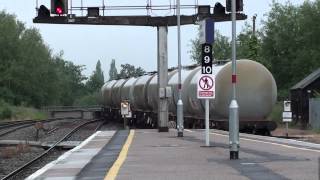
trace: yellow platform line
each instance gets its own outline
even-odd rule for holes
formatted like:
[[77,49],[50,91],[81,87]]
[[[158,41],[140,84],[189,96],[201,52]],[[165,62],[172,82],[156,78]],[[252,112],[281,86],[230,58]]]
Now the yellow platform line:
[[105,180],[115,180],[121,167],[123,164],[127,156],[129,148],[132,142],[134,135],[134,130],[130,130],[130,132],[126,141],[122,148],[122,149],[117,159],[113,165],[107,173],[107,174],[104,179]]

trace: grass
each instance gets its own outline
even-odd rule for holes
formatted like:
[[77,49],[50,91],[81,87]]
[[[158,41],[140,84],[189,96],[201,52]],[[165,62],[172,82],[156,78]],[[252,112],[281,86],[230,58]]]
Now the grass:
[[281,102],[277,102],[273,108],[272,111],[268,117],[267,120],[275,121],[278,124],[282,124],[282,117],[283,107],[283,103]]
[[[275,105],[272,110],[272,111],[268,117],[267,116],[267,120],[273,121],[277,123],[278,127],[285,127],[285,122],[284,124],[282,116],[283,110],[283,102],[281,101],[278,102],[277,101]],[[289,127],[292,128],[296,128],[297,126],[297,125],[293,123],[289,123]]]
[[317,129],[312,129],[312,133],[313,132],[317,134],[320,134],[320,128],[315,128]]
[[20,120],[37,119],[41,120],[43,119],[47,119],[47,115],[39,110],[34,108],[18,106],[12,106],[6,103],[1,102],[0,105],[0,120]]
[[47,115],[39,110],[37,109],[25,107],[18,107],[14,106],[13,108],[12,106],[13,115],[14,119],[22,120],[25,119],[38,119],[40,120],[47,119]]

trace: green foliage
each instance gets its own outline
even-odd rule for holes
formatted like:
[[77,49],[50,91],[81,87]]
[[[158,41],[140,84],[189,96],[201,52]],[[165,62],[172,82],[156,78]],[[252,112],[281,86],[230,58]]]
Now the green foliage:
[[32,108],[21,106],[11,106],[11,109],[13,113],[13,115],[11,119],[24,120],[22,119],[31,120],[29,119],[43,120],[48,118],[46,113],[39,111],[38,109]]
[[283,107],[282,100],[281,102],[277,102],[275,106],[273,108],[271,113],[268,117],[267,119],[273,121],[278,122],[276,123],[281,124],[282,122],[282,117]]
[[113,80],[117,79],[117,75],[118,75],[117,69],[115,64],[115,60],[113,58],[110,65],[109,76],[109,80]]
[[[301,6],[295,6],[288,2],[284,4],[280,4],[273,0],[271,11],[267,14],[268,18],[263,23],[263,27],[253,35],[252,28],[250,25],[246,24],[242,31],[237,37],[237,59],[248,58],[259,62],[265,65],[272,73],[277,83],[279,99],[283,99],[288,97],[290,87],[291,87],[305,77],[320,67],[320,26],[315,23],[320,21],[319,11],[320,9],[320,1],[305,1]],[[216,33],[216,41],[214,45],[214,59],[230,59],[231,55],[231,43],[229,39]],[[199,39],[192,40],[192,47],[191,56],[196,62],[200,63],[200,50]]]
[[8,119],[12,117],[12,112],[10,108],[9,107],[5,107],[2,111],[0,117],[0,119]]
[[135,68],[135,66],[128,64],[121,64],[121,68],[120,73],[116,76],[120,79],[128,78],[133,77],[137,77],[142,75],[147,72],[145,72],[141,67]]
[[[253,35],[251,28],[247,23],[246,25],[242,32],[238,35],[237,40],[237,59],[243,59],[243,58],[255,60],[261,59],[259,58],[259,54],[261,47],[261,41],[257,36]],[[215,33],[215,41],[213,44],[213,58],[219,60],[224,60],[231,59],[231,40],[227,37],[220,34],[220,32],[216,30]],[[201,47],[200,43],[199,38],[195,38],[197,39],[191,40],[192,46],[192,50],[190,51],[192,59],[199,64],[201,64]]]
[[50,49],[45,44],[38,30],[34,28],[26,28],[23,23],[17,21],[15,17],[3,11],[0,11],[0,94],[0,98],[13,105],[19,105],[23,104],[29,106],[33,106],[38,107],[46,105],[70,105],[74,103],[72,102],[83,94],[84,86],[83,81],[85,78],[82,74],[83,67],[74,65],[74,64],[63,59],[62,54],[53,56]]
[[85,94],[86,92],[85,86],[83,82],[86,78],[86,77],[82,75],[82,71],[84,68],[84,66],[75,65],[71,62],[63,60],[61,52],[60,55],[55,56],[53,59],[54,63],[54,67],[56,67],[55,71],[53,71],[57,74],[53,74],[51,75],[56,76],[57,80],[54,84],[55,84],[55,86],[51,88],[50,94],[54,94],[57,95],[53,98],[53,102],[54,100],[57,101],[53,104],[64,105],[68,106],[73,104],[75,100],[79,98]]
[[313,132],[317,134],[320,134],[320,129],[319,128],[315,128],[311,130],[313,131]]
[[12,117],[12,113],[13,114],[9,104],[7,103],[2,100],[0,100],[0,119],[9,119]]
[[20,106],[13,106],[0,99],[0,120],[20,120],[33,119],[37,119],[41,120],[43,119],[47,119],[47,115],[45,113],[41,112],[38,110],[37,109]]
[[84,106],[97,105],[101,102],[98,101],[100,97],[100,93],[99,92],[95,92],[91,94],[89,94],[80,98],[76,100],[74,105],[79,106]]
[[242,31],[237,37],[237,59],[249,59],[257,61],[261,61],[261,56],[260,58],[261,52],[261,34],[262,33],[258,32],[253,33],[252,29],[253,29],[247,22],[246,24]]
[[279,89],[287,89],[291,87],[320,66],[320,28],[316,22],[319,22],[320,18],[319,13],[320,5],[320,1],[310,2],[312,1],[306,1],[300,6],[295,6],[288,2],[283,5],[273,2],[272,8],[268,15],[268,19],[264,23],[264,29],[262,43],[262,56],[264,63],[265,61],[273,74],[277,82]]
[[86,84],[86,86],[89,92],[92,93],[100,90],[101,86],[102,87],[104,83],[104,76],[103,72],[101,68],[101,64],[99,59],[96,65],[96,69],[90,77]]
[[[219,31],[215,31],[215,41],[213,45],[213,55],[214,59],[221,60],[230,59],[231,55],[231,43],[229,40],[229,38],[220,34]],[[199,38],[195,38],[197,39],[191,40],[192,48],[191,46],[192,50],[190,51],[192,60],[199,64],[201,64],[201,47],[200,43]]]

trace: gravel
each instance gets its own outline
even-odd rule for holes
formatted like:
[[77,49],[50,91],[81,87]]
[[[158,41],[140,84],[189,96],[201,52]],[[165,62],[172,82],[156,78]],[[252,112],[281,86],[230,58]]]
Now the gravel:
[[56,160],[56,159],[64,153],[67,151],[57,150],[53,150],[55,151],[50,152],[50,154],[44,158],[43,158],[29,168],[24,171],[21,173],[16,177],[12,178],[14,180],[22,180],[26,178],[32,174],[33,173],[40,169],[44,166],[52,161]]
[[[64,134],[69,131],[76,126],[76,125],[86,121],[87,120],[57,120],[59,121],[55,121],[44,123],[43,126],[45,130],[39,130],[39,136],[38,141],[45,142],[53,142],[63,137]],[[32,141],[37,141],[36,137],[36,133],[37,131],[36,127],[34,125],[29,127],[21,129],[15,132],[9,134],[0,138],[0,140],[13,140]],[[58,129],[52,132],[53,133],[48,134],[44,131],[49,131],[54,129],[56,128]]]
[[16,147],[10,146],[12,147],[1,147],[0,162],[0,178],[2,178],[9,173],[23,165],[27,162],[33,159],[45,151],[43,150],[45,149],[33,147],[29,147],[24,150],[26,152],[18,152],[18,147],[14,146]]

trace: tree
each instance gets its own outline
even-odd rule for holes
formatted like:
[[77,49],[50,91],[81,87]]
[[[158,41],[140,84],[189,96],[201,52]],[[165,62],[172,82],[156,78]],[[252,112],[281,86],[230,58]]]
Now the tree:
[[14,15],[10,15],[3,11],[0,11],[0,95],[0,99],[14,105],[25,105],[39,107],[46,105],[72,105],[74,100],[83,94],[84,86],[83,81],[85,78],[82,74],[83,66],[77,66],[70,62],[63,60],[62,53],[53,56],[49,47],[46,46],[38,30],[34,28],[25,28],[24,24],[16,19]]
[[237,37],[237,59],[249,59],[257,61],[262,61],[260,57],[261,49],[261,37],[260,39],[261,34],[259,31],[254,34],[256,35],[253,34],[252,27],[247,23],[246,22],[245,26],[242,31]]
[[115,64],[115,60],[113,58],[110,65],[109,76],[109,80],[113,80],[117,79],[117,75],[118,75],[117,69]]
[[80,65],[75,65],[71,62],[63,60],[63,53],[60,53],[60,54],[53,57],[53,59],[56,75],[59,80],[58,82],[57,80],[55,87],[57,87],[52,89],[56,91],[59,93],[57,100],[58,101],[53,104],[68,105],[73,105],[76,100],[87,94],[87,91],[84,83],[83,83],[87,78],[83,75],[82,74],[83,69],[84,71],[84,66]]
[[0,68],[0,98],[1,98],[12,103],[15,101],[15,93],[12,89],[12,85],[15,83],[14,80],[15,78],[12,73],[12,70],[17,62],[19,61],[18,55],[20,48],[19,49],[20,40],[20,36],[25,29],[24,25],[16,20],[14,15],[10,15],[3,11],[0,11]]
[[87,83],[86,84],[87,87],[90,93],[96,92],[99,91],[102,86],[103,86],[104,82],[104,76],[103,72],[101,68],[101,64],[99,59],[96,65],[96,68],[92,75],[90,77]]
[[[231,44],[228,37],[221,35],[216,29],[215,34],[215,41],[213,45],[213,58],[219,60],[223,60],[230,59],[231,57]],[[191,52],[190,50],[192,60],[199,64],[201,64],[201,47],[200,43],[199,38],[195,38],[197,39],[191,40],[192,48]]]
[[320,21],[319,11],[320,7],[320,1],[305,1],[301,6],[295,6],[288,2],[283,5],[273,2],[271,11],[268,14],[268,18],[264,23],[264,29],[262,41],[262,53],[261,53],[263,60],[268,66],[276,80],[280,91],[287,91],[282,95],[284,96],[288,93],[287,89],[315,70],[320,66],[320,27],[316,22]]
[[122,64],[121,67],[120,73],[118,74],[118,78],[123,79],[121,78],[137,77],[143,75],[145,72],[141,67],[135,68],[135,66],[128,64]]

